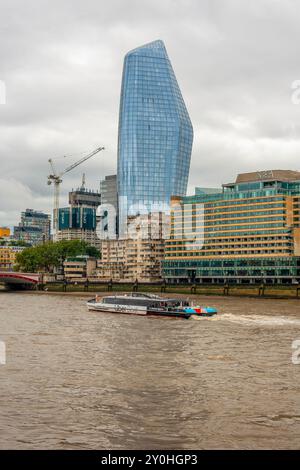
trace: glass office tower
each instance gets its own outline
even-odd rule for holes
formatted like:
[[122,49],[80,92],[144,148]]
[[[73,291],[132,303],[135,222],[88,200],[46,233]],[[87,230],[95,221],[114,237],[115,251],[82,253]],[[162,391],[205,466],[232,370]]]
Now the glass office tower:
[[171,195],[185,195],[187,187],[193,138],[193,128],[173,70],[164,45],[160,39],[132,50],[125,56],[121,92],[119,124],[118,159],[118,181],[119,215],[120,230],[126,224],[127,216],[142,213],[164,211],[169,207]]

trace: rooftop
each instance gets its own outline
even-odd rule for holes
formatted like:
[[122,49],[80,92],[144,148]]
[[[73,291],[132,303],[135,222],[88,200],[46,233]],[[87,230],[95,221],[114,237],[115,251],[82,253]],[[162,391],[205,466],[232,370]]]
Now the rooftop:
[[268,170],[260,171],[245,173],[240,173],[237,177],[235,183],[240,183],[258,181],[264,181],[273,180],[289,182],[300,180],[300,171],[288,170],[283,170],[278,169],[274,170]]
[[162,40],[156,40],[154,41],[153,41],[133,49],[126,54],[126,57],[133,55],[138,55],[158,57],[165,57],[166,55],[166,51],[165,46]]
[[[300,195],[300,171],[290,170],[275,170],[260,171],[238,174],[235,182],[222,185],[222,191],[209,188],[195,188],[195,196],[184,196],[183,201],[187,204],[192,204],[196,202],[211,202],[223,199],[231,199],[245,197],[259,197],[281,195],[279,196],[290,195]],[[182,200],[177,198],[173,196],[172,199],[175,204],[176,199]]]

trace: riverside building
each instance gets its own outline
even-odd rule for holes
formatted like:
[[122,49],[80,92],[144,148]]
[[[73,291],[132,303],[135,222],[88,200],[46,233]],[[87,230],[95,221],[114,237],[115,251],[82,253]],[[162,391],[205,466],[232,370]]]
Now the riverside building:
[[164,254],[164,238],[169,225],[169,217],[161,213],[127,217],[127,237],[114,240],[111,239],[103,240],[101,244],[101,260],[97,260],[97,274],[99,278],[110,280],[118,280],[131,282],[135,281],[144,282],[153,282],[161,280],[161,271]]
[[161,280],[161,265],[164,254],[164,242],[160,239],[119,239],[117,240],[106,240],[102,241],[101,252],[101,260],[97,260],[97,276],[102,279],[111,280],[115,280],[132,282],[136,281],[143,282],[155,282]]
[[259,172],[239,174],[234,183],[224,184],[221,192],[209,193],[198,188],[193,196],[172,199],[171,226],[170,236],[165,245],[165,259],[163,265],[163,275],[169,282],[182,283],[190,282],[201,283],[224,283],[228,282],[247,283],[265,282],[270,283],[289,283],[300,282],[300,172],[287,170],[272,170]]
[[0,271],[12,271],[16,262],[16,258],[17,254],[23,251],[24,247],[15,246],[5,244],[7,245],[0,246]]
[[83,256],[69,257],[65,260],[63,264],[64,268],[64,276],[66,280],[71,280],[75,281],[77,280],[86,279],[93,276],[96,266],[96,259],[88,256],[82,255]]

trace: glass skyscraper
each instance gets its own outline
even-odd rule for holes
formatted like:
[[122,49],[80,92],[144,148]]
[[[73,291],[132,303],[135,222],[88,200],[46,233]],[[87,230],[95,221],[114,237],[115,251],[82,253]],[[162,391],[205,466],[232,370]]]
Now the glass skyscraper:
[[193,128],[164,44],[160,39],[133,50],[126,54],[124,62],[120,104],[119,127],[118,156],[118,186],[120,230],[126,221],[127,215],[134,215],[138,213],[157,212],[169,206],[171,195],[181,196],[186,194],[193,138]]

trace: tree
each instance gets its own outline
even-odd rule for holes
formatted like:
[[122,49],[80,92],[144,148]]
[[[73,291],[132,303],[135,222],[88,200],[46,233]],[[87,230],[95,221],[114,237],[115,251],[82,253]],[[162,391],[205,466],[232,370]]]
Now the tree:
[[21,252],[16,255],[16,261],[15,270],[20,271],[31,272],[35,272],[37,271],[39,266],[38,255],[36,249],[32,247],[25,249]]
[[61,240],[55,244],[57,248],[58,252],[58,255],[64,262],[67,257],[73,257],[86,254],[87,247],[89,246],[87,243],[81,240]]
[[96,247],[88,245],[86,248],[86,255],[96,258],[100,258],[101,256],[100,252]]
[[54,268],[61,266],[67,257],[75,257],[81,255],[86,255],[95,257],[99,257],[100,255],[99,251],[82,240],[62,240],[58,242],[49,242],[35,247],[25,248],[22,252],[17,254],[16,259],[16,270],[20,271],[31,272],[43,271],[44,272],[52,272]]

